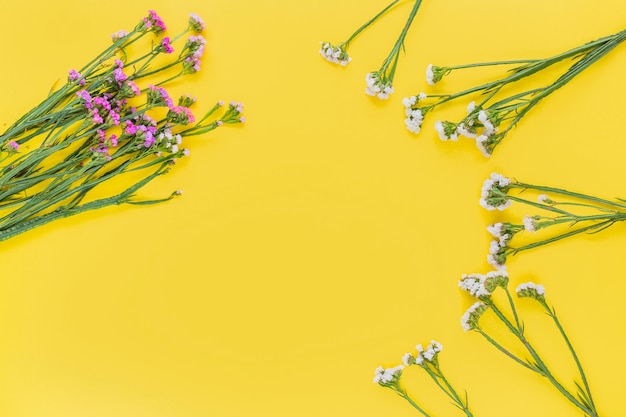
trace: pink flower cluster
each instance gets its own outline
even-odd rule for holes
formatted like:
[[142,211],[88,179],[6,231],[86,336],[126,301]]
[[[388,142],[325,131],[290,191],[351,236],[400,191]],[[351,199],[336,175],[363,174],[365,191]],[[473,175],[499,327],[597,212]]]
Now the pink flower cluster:
[[197,32],[199,33],[204,31],[206,26],[202,18],[196,14],[191,12],[190,16],[189,23],[192,29]]
[[198,35],[199,36],[190,36],[185,46],[188,51],[187,57],[185,59],[183,63],[184,68],[186,72],[193,73],[198,72],[200,69],[201,59],[204,53],[205,45],[206,41],[202,36]]
[[148,103],[155,106],[165,106],[171,109],[174,105],[173,101],[167,92],[163,87],[157,87],[153,85],[149,85],[147,94],[148,98]]
[[167,54],[170,54],[174,52],[174,48],[172,47],[170,37],[164,37],[160,45],[160,50],[161,50]]
[[90,151],[94,153],[96,157],[100,155],[105,157],[109,161],[111,160],[111,156],[109,151],[110,147],[117,147],[118,144],[117,137],[114,133],[107,139],[105,130],[97,129],[96,136],[99,142],[94,146],[90,147]]
[[147,148],[151,147],[156,142],[157,126],[156,121],[146,114],[134,116],[133,121],[129,120],[125,121],[125,126],[124,133],[128,135],[143,139],[143,146]]
[[195,117],[191,111],[188,107],[180,106],[173,106],[170,108],[170,112],[168,112],[168,118],[175,123],[183,124],[184,125],[195,122]]
[[124,99],[120,100],[116,98],[112,98],[110,94],[105,94],[101,96],[97,96],[92,98],[88,91],[84,90],[80,90],[76,94],[79,98],[83,100],[83,106],[88,110],[94,124],[98,124],[111,123],[118,126],[120,122],[120,114],[126,103]]
[[83,79],[81,79],[81,74],[75,70],[73,69],[72,69],[68,71],[68,81],[70,82],[74,82],[78,80],[80,80],[78,84],[82,86],[85,85],[85,80]]
[[149,15],[143,18],[139,28],[153,31],[157,34],[166,30],[166,26],[161,18],[157,14],[154,10],[149,10]]

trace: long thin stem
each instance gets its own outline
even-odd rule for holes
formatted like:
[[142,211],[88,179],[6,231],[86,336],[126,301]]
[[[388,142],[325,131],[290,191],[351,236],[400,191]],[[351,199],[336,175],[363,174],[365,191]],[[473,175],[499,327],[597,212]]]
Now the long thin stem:
[[390,9],[401,0],[394,0],[376,15],[365,23],[360,27],[345,41],[340,44],[339,47],[347,48],[350,42],[355,39],[358,35],[386,13]]

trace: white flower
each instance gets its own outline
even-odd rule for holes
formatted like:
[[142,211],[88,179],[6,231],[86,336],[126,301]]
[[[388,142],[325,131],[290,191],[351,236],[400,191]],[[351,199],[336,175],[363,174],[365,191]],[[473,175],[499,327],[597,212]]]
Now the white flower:
[[468,292],[473,296],[477,298],[488,297],[492,294],[485,288],[484,284],[486,279],[485,275],[477,274],[464,274],[458,284],[460,288]]
[[512,237],[509,233],[505,233],[503,223],[496,223],[487,227],[488,232],[493,236],[498,239],[500,246],[506,246]]
[[405,120],[405,124],[408,130],[413,133],[420,133],[421,127],[423,120],[423,115],[421,109],[416,109],[412,110],[410,114],[407,114],[408,117]]
[[546,194],[542,194],[538,196],[538,201],[539,203],[543,203],[545,204],[549,203],[550,199],[549,198]]
[[415,363],[415,358],[412,354],[408,353],[405,353],[402,358],[402,361],[405,366],[409,366]]
[[328,61],[335,64],[339,64],[342,66],[346,66],[350,61],[351,63],[352,58],[348,56],[347,51],[339,47],[334,46],[327,42],[320,42],[322,46],[319,51],[320,55]]
[[427,67],[426,72],[426,80],[429,85],[433,85],[435,84],[434,79],[433,65],[431,64],[430,63]]
[[467,112],[468,114],[474,111],[476,107],[475,102],[476,101],[471,101],[467,106]]
[[[453,123],[447,122],[437,121],[435,124],[435,129],[438,133],[440,139],[444,141],[449,140],[455,141],[459,138]],[[446,132],[447,128],[451,129],[454,128],[455,130],[449,134]]]
[[530,297],[534,298],[541,297],[545,297],[545,290],[544,286],[540,284],[536,284],[532,282],[529,282],[520,284],[516,289],[517,296],[524,297]]
[[372,382],[382,385],[390,384],[398,380],[402,373],[404,366],[399,364],[398,366],[391,368],[386,369],[381,366],[377,367],[375,371],[375,376]]
[[178,152],[178,145],[175,144],[171,146],[171,152],[175,153]]
[[[512,200],[508,199],[505,194],[501,189],[509,185],[511,180],[497,173],[492,173],[489,179],[485,180],[481,189],[481,194],[480,205],[488,210],[504,210],[512,204]],[[495,205],[494,203],[499,203]]]
[[478,320],[487,308],[485,304],[479,301],[471,306],[463,315],[461,319],[461,324],[464,330],[467,331],[477,328]]
[[525,216],[523,219],[523,223],[526,231],[533,232],[537,231],[536,230],[536,224],[534,218],[530,216]]
[[477,147],[485,157],[490,158],[491,155],[488,149],[486,148],[485,143],[487,141],[488,137],[484,135],[481,135],[475,138]]
[[190,150],[187,148],[186,147],[183,151],[183,155],[186,157],[190,155]]
[[468,129],[467,128],[464,123],[460,123],[457,127],[457,133],[471,139],[475,138],[478,136],[476,134],[472,132]]
[[412,97],[407,97],[402,99],[402,102],[404,106],[407,110],[410,110],[412,106],[416,104],[418,100],[418,97],[416,96],[410,96]]

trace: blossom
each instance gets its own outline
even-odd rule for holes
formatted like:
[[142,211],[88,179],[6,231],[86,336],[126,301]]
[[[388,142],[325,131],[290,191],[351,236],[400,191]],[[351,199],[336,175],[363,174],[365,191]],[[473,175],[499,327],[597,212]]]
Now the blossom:
[[332,63],[339,64],[342,66],[346,66],[352,59],[347,53],[345,47],[341,46],[335,46],[327,42],[320,42],[321,46],[319,52],[322,57],[328,61]]
[[466,331],[478,329],[480,328],[478,322],[483,313],[488,309],[487,305],[482,302],[478,301],[471,306],[463,315],[461,319],[461,324],[464,330]]
[[554,202],[545,194],[540,194],[538,197],[538,202],[540,203],[547,204],[551,204]]
[[375,371],[375,376],[372,382],[385,386],[396,385],[401,377],[404,367],[403,365],[399,365],[394,367],[385,369],[381,366],[377,367]]
[[423,121],[423,114],[421,109],[410,110],[408,117],[405,120],[405,125],[409,131],[416,134],[420,132]]
[[167,54],[174,52],[174,48],[172,47],[171,42],[169,37],[164,37],[160,45],[161,50],[162,50]]
[[449,70],[445,68],[429,64],[426,69],[426,80],[429,85],[434,85],[442,79],[446,74]]
[[488,210],[504,210],[512,204],[512,200],[508,199],[506,193],[511,182],[511,180],[497,173],[492,173],[490,178],[484,181],[481,191],[480,205]]
[[115,42],[127,36],[128,34],[129,33],[125,30],[121,30],[111,34],[112,41]]
[[536,230],[536,222],[534,218],[530,216],[525,216],[523,219],[523,223],[526,231],[533,232],[537,231]]
[[153,85],[149,85],[147,93],[148,101],[149,104],[155,106],[164,106],[170,108],[174,107],[173,101],[167,92],[163,87],[158,87]]
[[439,135],[440,139],[445,141],[448,140],[457,141],[458,137],[457,132],[457,127],[454,123],[447,121],[437,121],[435,124],[435,128]]
[[528,283],[523,283],[519,285],[516,289],[517,296],[521,298],[526,297],[532,298],[541,301],[545,301],[545,290],[544,286],[540,284],[536,284],[532,282],[526,282]]
[[204,22],[202,18],[198,15],[194,13],[192,13],[188,16],[190,16],[189,20],[189,24],[193,30],[199,33],[204,31],[206,27]]
[[182,106],[171,106],[168,114],[168,118],[175,123],[178,123],[184,125],[191,123],[194,123],[195,119],[194,115],[189,108]]
[[145,31],[150,30],[158,34],[166,30],[166,26],[163,21],[154,10],[149,10],[148,16],[143,18],[139,25],[139,30]]
[[504,245],[500,245],[499,241],[493,239],[490,243],[489,253],[487,259],[489,264],[499,270],[506,268],[505,264],[507,255],[508,246]]
[[485,157],[489,158],[491,156],[491,152],[487,146],[486,144],[488,140],[488,137],[484,135],[481,135],[476,137],[476,145],[477,147]]
[[433,362],[435,359],[437,355],[442,349],[442,345],[438,342],[434,340],[432,340],[423,353],[424,358],[429,362]]
[[483,298],[488,298],[492,293],[485,288],[484,284],[486,277],[480,274],[463,274],[462,278],[458,283],[459,287],[464,290],[468,292],[473,296],[480,299]]
[[75,70],[73,69],[72,69],[68,71],[68,81],[70,82],[74,82],[78,80],[80,80],[79,83],[81,86],[85,84],[85,80],[83,79],[81,79],[81,74]]
[[366,82],[367,86],[366,90],[366,94],[372,96],[376,96],[380,99],[385,99],[389,98],[389,95],[393,93],[394,90],[390,80],[385,80],[384,77],[380,79],[380,74],[377,72],[371,72],[366,75]]

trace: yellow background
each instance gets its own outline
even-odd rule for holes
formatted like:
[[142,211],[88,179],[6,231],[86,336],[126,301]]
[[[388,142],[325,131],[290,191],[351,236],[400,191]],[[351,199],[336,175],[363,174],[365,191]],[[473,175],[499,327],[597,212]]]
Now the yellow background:
[[[463,115],[466,102],[448,106],[428,118],[419,137],[404,129],[401,97],[421,92],[454,91],[487,79],[481,71],[455,75],[436,88],[425,85],[426,64],[450,65],[487,60],[545,57],[624,28],[625,1],[425,1],[406,40],[407,54],[400,58],[393,96],[385,103],[364,96],[365,74],[378,68],[397,36],[411,7],[406,1],[358,39],[349,50],[354,60],[345,70],[328,64],[318,56],[319,40],[339,42],[384,6],[385,1],[327,0],[305,1],[95,1],[17,2],[1,0],[0,9],[4,62],[0,80],[0,123],[6,125],[37,103],[53,84],[108,45],[110,32],[132,28],[148,9],[156,9],[174,34],[185,27],[189,12],[199,13],[207,22],[207,50],[202,71],[172,89],[197,95],[199,109],[208,109],[217,99],[244,101],[246,126],[219,130],[187,142],[193,155],[142,195],[161,196],[181,187],[184,197],[160,206],[111,208],[54,223],[0,244],[0,417],[341,416],[418,415],[403,400],[372,382],[376,365],[397,365],[403,353],[434,337],[445,346],[440,360],[450,379],[460,390],[467,389],[476,416],[551,416],[580,415],[544,381],[501,356],[475,333],[463,333],[458,320],[472,301],[455,286],[462,273],[489,272],[487,223],[512,219],[505,213],[487,213],[477,205],[481,183],[494,170],[526,182],[557,186],[607,197],[626,196],[623,134],[626,50],[621,46],[530,113],[487,161],[469,140],[441,143],[432,126],[435,120]],[[531,279],[543,283],[584,363],[602,415],[622,415],[625,386],[624,227],[619,225],[600,234],[576,238],[514,257],[508,264],[513,286]],[[522,304],[529,336],[544,349],[566,382],[574,371],[545,316],[530,302]],[[417,398],[437,415],[459,415],[419,372],[407,372],[405,380]]]

